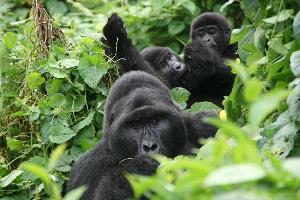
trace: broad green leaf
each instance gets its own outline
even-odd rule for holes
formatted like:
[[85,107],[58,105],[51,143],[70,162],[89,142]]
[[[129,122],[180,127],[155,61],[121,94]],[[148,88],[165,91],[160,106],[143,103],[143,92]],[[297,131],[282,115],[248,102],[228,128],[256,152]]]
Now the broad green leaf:
[[204,185],[208,187],[213,186],[235,184],[258,180],[262,178],[266,175],[264,171],[260,166],[252,164],[242,163],[244,164],[239,164],[228,166],[224,166],[214,171],[210,174],[208,176],[204,182]]
[[286,158],[291,150],[293,149],[294,145],[294,143],[298,129],[294,123],[289,123],[284,126],[277,132],[275,134],[272,139],[271,150],[272,153],[282,159]]
[[185,24],[183,22],[179,21],[172,21],[168,26],[168,32],[171,36],[175,36],[176,35],[182,31],[184,30],[185,26]]
[[181,108],[185,108],[187,104],[186,103],[189,98],[189,97],[191,93],[187,90],[183,88],[178,87],[171,89],[172,96],[175,101],[175,102],[179,104]]
[[23,145],[22,141],[12,138],[7,136],[6,138],[6,142],[7,146],[10,150],[17,151],[18,151],[22,150],[23,146]]
[[64,200],[79,200],[80,198],[83,194],[86,189],[87,188],[83,186],[75,189],[74,189],[67,193],[63,199]]
[[48,117],[50,118],[45,119],[42,124],[41,127],[41,131],[43,139],[47,144],[49,141],[53,143],[61,144],[67,141],[76,135],[68,126],[67,122],[62,120],[58,118],[54,118]]
[[52,95],[49,100],[48,103],[49,106],[53,108],[63,106],[65,103],[66,105],[66,100],[65,96],[61,93],[57,93],[53,95]]
[[287,54],[288,50],[286,48],[282,43],[281,39],[277,38],[275,38],[271,40],[268,43],[269,47],[271,48],[278,53],[282,54],[283,55]]
[[282,22],[292,17],[293,12],[292,8],[291,10],[282,10],[279,14],[279,16],[277,15],[274,16],[269,18],[263,19],[262,20],[267,23],[274,24],[278,22]]
[[262,82],[259,81],[255,79],[251,79],[246,82],[245,83],[244,92],[243,90],[244,97],[247,102],[253,102],[261,93],[263,86]]
[[294,51],[290,58],[290,60],[291,70],[296,77],[300,78],[300,50],[299,50],[295,52]]
[[11,173],[0,179],[0,187],[3,188],[9,185],[19,176],[24,172],[20,170],[13,170]]
[[29,113],[29,119],[30,121],[34,121],[38,119],[40,115],[40,111],[38,107],[32,106],[31,108],[30,106]]
[[77,135],[74,139],[74,143],[72,144],[75,144],[79,146],[85,151],[89,150],[97,144],[98,144],[99,140],[96,136],[95,138],[95,132],[96,134],[95,128],[91,125],[89,125],[80,130]]
[[197,102],[193,104],[189,110],[191,112],[196,112],[206,110],[206,111],[208,110],[221,111],[221,108],[214,104],[210,102]]
[[300,12],[299,10],[295,17],[293,23],[293,32],[296,39],[299,45],[300,43]]
[[8,49],[12,49],[16,44],[17,40],[17,34],[13,32],[7,32],[3,37],[4,44],[5,44]]
[[46,78],[42,77],[40,73],[36,72],[32,72],[26,77],[26,81],[28,85],[28,86],[31,90],[36,89],[41,85],[44,83],[45,79]]
[[68,76],[68,74],[59,66],[53,64],[49,64],[51,65],[47,68],[49,73],[54,77],[57,78],[67,78]]
[[293,175],[299,179],[300,179],[300,159],[298,158],[289,158],[285,160],[284,160],[282,164],[283,169],[284,169],[289,173]]
[[61,61],[61,65],[68,69],[69,68],[77,67],[79,63],[79,60],[75,59],[64,59]]
[[86,126],[89,126],[87,125],[91,124],[92,121],[95,113],[95,111],[91,111],[86,118],[78,123],[72,128],[75,133],[79,133],[77,132]]
[[184,3],[183,6],[185,8],[191,13],[189,14],[194,14],[196,12],[197,8],[194,2],[192,1],[188,1]]
[[50,1],[46,1],[46,7],[52,17],[53,16],[56,14],[64,15],[67,11],[68,10],[66,4],[64,2],[56,0],[52,0]]
[[255,33],[254,39],[254,43],[255,47],[259,50],[263,50],[265,47],[266,38],[265,37],[265,32],[261,27],[257,27]]
[[241,40],[247,33],[253,29],[253,26],[251,25],[246,25],[244,26],[239,29],[233,29],[231,34],[230,43],[231,44],[235,43]]
[[46,84],[46,88],[48,96],[50,96],[58,92],[63,86],[63,80],[61,79],[50,79],[52,80],[48,80]]
[[87,85],[92,88],[96,88],[97,86],[97,85],[104,74],[106,74],[107,70],[108,70],[107,65],[108,64],[104,64],[100,66],[91,64],[87,58],[83,57],[82,57],[79,62],[79,66],[78,69],[79,73],[84,80]]
[[80,95],[74,96],[68,95],[66,99],[66,103],[67,101],[65,108],[68,112],[77,112],[83,109],[84,106],[86,102],[85,97],[86,96]]
[[259,125],[267,116],[273,112],[282,100],[286,99],[289,93],[289,91],[283,90],[280,90],[276,91],[272,91],[268,93],[263,95],[258,99],[250,106],[249,113],[249,122],[253,124],[254,125]]
[[299,113],[300,105],[300,84],[298,87],[294,88],[290,95],[289,96],[287,100],[287,103],[289,107],[290,115],[294,121],[300,121],[300,111]]

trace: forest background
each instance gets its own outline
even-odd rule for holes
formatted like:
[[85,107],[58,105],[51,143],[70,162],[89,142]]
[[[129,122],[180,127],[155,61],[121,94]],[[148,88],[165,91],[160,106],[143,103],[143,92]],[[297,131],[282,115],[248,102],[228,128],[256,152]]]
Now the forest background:
[[[124,20],[130,36],[139,50],[151,45],[168,46],[180,55],[189,39],[189,27],[193,18],[206,11],[220,12],[228,18],[233,28],[231,43],[238,42],[239,59],[227,62],[237,75],[232,92],[224,102],[225,116],[223,111],[220,119],[210,121],[220,128],[216,137],[208,140],[195,157],[186,157],[180,156],[172,160],[160,157],[162,164],[155,177],[139,177],[128,175],[135,192],[136,198],[143,194],[152,199],[178,199],[255,200],[259,199],[286,200],[300,199],[300,139],[300,2],[296,0],[231,0],[227,1],[213,0],[130,0],[67,0],[63,1],[53,0],[42,1],[49,16],[35,0],[0,0],[0,181],[0,200],[47,199],[62,200],[77,200],[85,189],[82,187],[65,195],[65,184],[68,179],[68,173],[74,160],[97,144],[102,136],[103,108],[109,88],[120,74],[116,63],[106,61],[100,41],[103,26],[112,12],[117,12]],[[174,98],[184,110],[189,92],[180,88],[172,91]],[[191,112],[207,109],[221,109],[207,102],[200,102],[192,105]],[[41,27],[41,22],[46,22],[48,30]]]

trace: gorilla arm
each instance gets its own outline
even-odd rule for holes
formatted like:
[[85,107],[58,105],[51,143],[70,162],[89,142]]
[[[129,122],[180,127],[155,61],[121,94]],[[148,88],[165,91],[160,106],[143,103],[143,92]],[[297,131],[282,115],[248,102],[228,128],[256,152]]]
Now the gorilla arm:
[[200,139],[205,139],[210,137],[214,137],[215,133],[217,132],[217,128],[205,122],[204,123],[204,118],[216,118],[218,117],[218,113],[214,111],[200,111],[195,113],[187,112],[183,112],[183,116],[188,132],[188,140],[196,147],[201,147],[201,145],[199,142]]
[[102,41],[106,47],[106,53],[110,55],[107,55],[111,57],[117,56],[116,57],[119,61],[121,65],[122,71],[124,73],[126,72],[139,70],[147,72],[155,76],[158,76],[157,72],[148,64],[147,64],[138,51],[134,47],[130,38],[128,38],[127,33],[124,26],[124,23],[120,17],[115,13],[111,15],[103,29],[103,33],[106,39],[106,41],[103,37]]

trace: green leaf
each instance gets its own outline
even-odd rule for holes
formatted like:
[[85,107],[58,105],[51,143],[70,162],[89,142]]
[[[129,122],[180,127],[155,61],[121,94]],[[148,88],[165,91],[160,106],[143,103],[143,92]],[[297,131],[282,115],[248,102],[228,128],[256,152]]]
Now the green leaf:
[[193,104],[189,110],[191,112],[206,111],[204,110],[208,111],[207,110],[219,111],[217,112],[221,111],[221,108],[214,104],[210,102],[197,102]]
[[105,75],[108,69],[106,64],[101,65],[95,65],[91,64],[87,58],[83,57],[82,57],[79,62],[79,65],[78,70],[81,77],[83,77],[84,80],[87,85],[92,88],[96,88],[98,83],[102,77],[104,75]]
[[77,67],[79,63],[79,60],[75,59],[64,59],[61,61],[61,65],[68,69],[69,68]]
[[46,88],[48,96],[50,96],[58,92],[63,86],[63,80],[61,79],[50,79],[52,80],[48,80],[46,84]]
[[[27,163],[31,163],[39,166],[43,166],[42,167],[46,166],[46,159],[39,156],[33,156],[35,157],[31,157],[28,161],[25,162]],[[22,180],[28,181],[32,180],[36,180],[38,177],[35,175],[27,171],[24,171],[21,176]]]
[[229,166],[225,166],[218,169],[214,171],[210,174],[208,176],[204,182],[204,185],[208,187],[213,186],[235,184],[252,181],[258,180],[262,178],[266,175],[264,171],[261,167],[257,165],[244,163],[245,164],[238,164]]
[[60,67],[54,64],[50,64],[50,65],[47,69],[48,71],[53,77],[58,78],[67,78],[68,76],[68,74]]
[[285,160],[284,160],[282,164],[283,169],[286,170],[286,171],[299,179],[300,179],[300,159],[298,158],[289,158]]
[[66,99],[66,103],[67,101],[65,108],[68,112],[77,112],[83,109],[84,106],[86,102],[85,97],[86,96],[80,95],[74,96],[68,95]]
[[53,119],[50,117],[44,120],[42,124],[41,129],[42,136],[45,142],[48,143],[49,141],[53,143],[61,144],[67,141],[76,135],[68,126],[67,122],[62,120],[59,118],[53,118]]
[[183,88],[179,87],[175,87],[177,88],[173,88],[171,91],[172,96],[175,102],[178,103],[181,108],[185,108],[187,104],[186,103],[187,99],[188,100],[191,93],[187,90]]
[[300,43],[300,12],[299,10],[295,17],[293,23],[293,32],[296,39],[299,45]]
[[75,189],[74,189],[67,193],[63,199],[64,200],[79,200],[80,198],[83,194],[86,189],[87,188],[83,186]]
[[278,53],[283,55],[287,54],[288,51],[284,45],[282,44],[281,39],[277,38],[275,38],[273,39],[268,42],[268,46]]
[[195,3],[192,1],[188,1],[184,3],[183,6],[183,7],[187,9],[190,13],[191,14],[193,15],[196,11],[197,9]]
[[297,125],[296,127],[294,123],[290,123],[285,125],[277,132],[276,132],[272,139],[271,150],[272,153],[282,159],[286,158],[291,150],[292,150],[294,146],[294,142],[298,131]]
[[231,192],[220,193],[222,194],[217,194],[214,200],[267,200],[267,198],[263,198],[263,195],[256,194],[255,192],[251,192],[240,190],[242,191],[236,190],[235,190]]
[[183,22],[179,21],[172,21],[168,26],[168,32],[171,36],[175,36],[176,35],[182,31],[184,30],[185,26],[185,24]]
[[56,14],[64,15],[67,11],[67,7],[65,3],[61,1],[53,0],[49,1],[46,1],[46,7],[52,17],[53,16]]
[[26,81],[28,85],[28,86],[31,90],[36,89],[41,85],[44,83],[45,79],[44,77],[41,77],[41,74],[37,72],[32,72],[26,77]]
[[7,146],[10,150],[17,151],[18,151],[22,150],[23,146],[23,145],[22,141],[12,138],[11,138],[7,136],[6,138],[6,142]]
[[279,14],[279,16],[277,15],[274,16],[269,18],[263,19],[262,20],[267,23],[274,24],[278,22],[282,22],[292,17],[293,12],[292,8],[291,10],[282,10]]
[[97,144],[98,144],[99,140],[95,135],[96,132],[94,126],[90,125],[86,127],[85,127],[79,131],[77,135],[74,139],[74,143],[72,144],[75,144],[79,146],[85,151],[89,150]]
[[48,166],[48,171],[51,171],[56,165],[58,161],[63,154],[66,148],[66,146],[67,145],[63,144],[61,145],[60,145],[54,149],[51,153]]
[[255,47],[259,50],[263,50],[265,47],[266,38],[265,37],[265,32],[261,27],[257,27],[255,33],[254,39],[254,43]]
[[21,164],[21,168],[22,168],[26,170],[40,178],[41,180],[45,185],[47,188],[50,185],[51,181],[51,180],[48,174],[45,169],[42,168],[42,167],[32,163],[28,163],[26,162]]
[[250,79],[249,81],[245,82],[244,93],[244,97],[247,102],[252,102],[260,95],[263,88],[263,83],[255,79]]
[[64,95],[60,93],[55,93],[57,94],[52,95],[49,100],[48,103],[49,106],[53,108],[63,106],[65,103],[66,105],[66,99]]
[[265,94],[258,99],[250,106],[249,113],[249,122],[253,124],[254,125],[259,125],[269,114],[273,112],[282,100],[286,99],[289,93],[289,91],[283,90],[280,90],[276,91],[272,91],[266,94]]
[[291,70],[296,77],[300,78],[300,50],[294,52],[293,53],[290,58],[290,60]]
[[77,132],[86,126],[89,126],[87,125],[91,124],[92,121],[95,113],[95,111],[91,111],[86,118],[78,123],[72,128],[75,133],[79,133]]
[[9,185],[19,176],[23,173],[23,171],[17,170],[13,170],[11,173],[0,179],[0,187],[3,188]]
[[16,44],[17,40],[17,34],[13,32],[7,32],[3,37],[4,44],[5,44],[8,49],[12,49]]

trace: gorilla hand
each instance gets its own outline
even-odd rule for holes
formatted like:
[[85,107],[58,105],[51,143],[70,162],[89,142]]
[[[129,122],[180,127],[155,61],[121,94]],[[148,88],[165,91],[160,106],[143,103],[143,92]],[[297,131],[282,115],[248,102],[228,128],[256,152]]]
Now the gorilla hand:
[[115,47],[120,40],[126,40],[127,38],[127,34],[126,30],[124,26],[124,23],[120,17],[115,13],[113,14],[112,14],[108,20],[107,24],[105,25],[103,29],[103,33],[106,39],[107,44],[111,47]]

